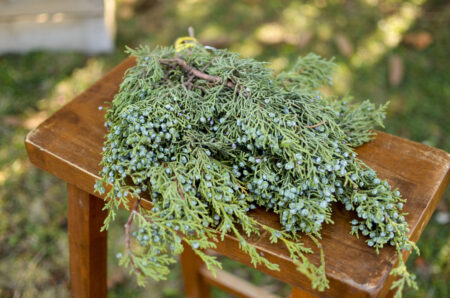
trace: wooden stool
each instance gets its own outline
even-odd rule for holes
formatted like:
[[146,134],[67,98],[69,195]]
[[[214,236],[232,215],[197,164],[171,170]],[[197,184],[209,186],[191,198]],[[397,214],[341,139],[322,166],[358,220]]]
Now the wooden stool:
[[[71,292],[73,297],[106,297],[106,232],[99,233],[105,216],[103,199],[94,193],[94,184],[100,169],[101,152],[106,131],[104,125],[104,111],[99,110],[99,106],[104,106],[104,102],[111,101],[118,90],[125,70],[135,64],[134,60],[130,58],[114,69],[103,78],[53,115],[27,136],[25,143],[32,163],[66,182],[68,186],[68,228],[70,248],[70,262]],[[313,292],[309,280],[299,273],[290,259],[288,251],[280,244],[270,244],[267,234],[247,240],[271,261],[280,265],[280,271],[272,271],[262,266],[257,269],[293,286],[292,297],[330,296],[335,297],[382,297],[390,294],[389,289],[393,279],[389,274],[396,264],[397,256],[393,247],[382,248],[378,256],[373,248],[368,247],[363,240],[349,234],[352,215],[339,204],[335,204],[333,214],[334,224],[325,226],[322,233],[327,275],[330,281],[330,289],[322,293]],[[380,177],[386,178],[393,187],[397,187],[406,199],[405,212],[409,213],[407,219],[411,232],[409,236],[412,241],[417,241],[449,183],[450,154],[440,150],[378,131],[377,139],[357,149],[358,157],[379,173]],[[238,296],[263,298],[271,295],[221,270],[216,279],[208,272],[190,249],[186,249],[181,258],[183,267],[186,296],[191,297],[209,297],[209,285],[217,286]],[[239,249],[237,239],[229,234],[223,242],[219,242],[216,252],[250,266],[250,258]],[[279,226],[279,220],[277,215],[258,209],[251,212],[257,220],[273,226]],[[316,264],[319,256],[315,254],[310,257]],[[305,244],[314,247],[305,236]],[[150,207],[151,203],[146,200],[145,205]]]

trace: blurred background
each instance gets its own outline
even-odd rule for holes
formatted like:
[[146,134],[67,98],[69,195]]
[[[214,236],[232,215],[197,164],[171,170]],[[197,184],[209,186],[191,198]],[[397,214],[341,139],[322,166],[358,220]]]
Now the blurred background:
[[[390,102],[385,131],[450,152],[450,5],[447,1],[425,0],[333,0],[295,1],[257,0],[233,1],[195,0],[184,1],[130,0],[107,1],[93,6],[79,5],[71,8],[75,13],[68,13],[58,6],[50,5],[48,9],[35,3],[33,11],[24,0],[0,0],[0,297],[68,297],[68,252],[65,184],[32,166],[28,160],[23,143],[26,133],[94,82],[126,57],[124,46],[151,45],[171,45],[177,37],[186,35],[188,26],[194,26],[198,38],[205,44],[239,52],[244,56],[265,60],[277,71],[289,66],[297,57],[313,51],[327,58],[335,57],[337,65],[333,86],[327,91],[339,95],[350,93],[358,100],[370,99],[378,103]],[[405,297],[450,297],[450,282],[449,191],[447,191],[419,241],[421,256],[413,255],[408,261],[408,268],[417,274],[420,290],[405,290]],[[151,281],[146,288],[140,288],[126,270],[118,267],[114,256],[122,249],[124,216],[113,225],[109,235],[109,271],[108,284],[110,297],[183,297],[179,267],[174,268],[169,280],[157,283]],[[290,291],[288,287],[262,274],[225,259],[225,268],[284,297]],[[216,289],[213,297],[228,297]],[[11,9],[14,5],[20,8],[13,13]]]

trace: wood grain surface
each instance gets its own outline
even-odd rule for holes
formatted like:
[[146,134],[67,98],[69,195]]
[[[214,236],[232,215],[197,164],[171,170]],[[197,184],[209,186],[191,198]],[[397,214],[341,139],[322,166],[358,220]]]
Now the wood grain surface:
[[70,263],[70,276],[71,298],[99,298],[106,297],[107,291],[107,231],[99,232],[107,213],[103,209],[105,202],[79,189],[75,186],[67,184],[68,208],[68,227],[69,241]]
[[[98,110],[99,105],[105,107],[117,91],[126,69],[135,64],[134,60],[130,57],[87,90],[65,106],[44,122],[39,127],[28,134],[25,143],[31,160],[35,165],[86,192],[93,194],[95,181],[101,168],[98,164],[101,158],[101,152],[106,131],[104,125],[104,110]],[[417,241],[446,189],[449,181],[450,155],[444,151],[378,131],[376,139],[356,149],[359,158],[400,191],[407,200],[405,211],[409,213],[406,218],[411,230],[410,239]],[[351,236],[349,220],[354,216],[339,204],[335,204],[332,218],[336,224],[325,226],[322,231],[327,275],[330,280],[330,289],[320,295],[325,297],[330,296],[374,297],[387,295],[392,279],[389,275],[397,260],[396,252],[391,247],[382,248],[379,255],[361,239]],[[281,245],[270,244],[268,236],[263,234],[262,237],[249,239],[270,260],[281,265],[281,271],[272,271],[260,266],[258,269],[295,286],[310,291],[309,282],[296,270],[289,257],[288,251]],[[248,265],[250,264],[249,257],[238,248],[238,242],[234,236],[227,236],[224,241],[218,243],[217,252]],[[252,214],[257,220],[275,226],[279,226],[279,220],[276,215],[257,208]],[[318,255],[310,255],[314,262],[318,261]],[[305,244],[312,246],[311,242],[305,237]],[[151,206],[148,201],[145,206]]]

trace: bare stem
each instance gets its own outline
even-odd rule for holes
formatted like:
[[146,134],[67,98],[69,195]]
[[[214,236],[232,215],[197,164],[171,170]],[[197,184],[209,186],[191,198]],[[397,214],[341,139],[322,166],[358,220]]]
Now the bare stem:
[[[173,57],[175,58],[167,59],[161,59],[158,61],[162,64],[172,66],[175,64],[177,65],[184,71],[189,75],[192,75],[200,79],[201,79],[214,83],[219,84],[223,82],[222,80],[223,79],[218,76],[213,76],[203,72],[189,65],[188,65],[186,61],[179,57]],[[238,85],[236,84],[230,81],[228,79],[225,83],[226,86],[232,89],[236,89],[234,88]],[[240,90],[243,87],[239,85],[238,86]]]
[[194,38],[194,28],[191,26],[188,27],[188,32],[190,37]]
[[177,185],[177,189],[180,196],[184,201],[185,199],[185,197],[183,193],[180,185],[177,178],[176,177],[175,173],[173,176],[173,180]]
[[307,128],[314,128],[319,126],[325,123],[327,121],[325,119],[320,122],[316,124],[309,126],[304,126]]
[[134,271],[138,273],[139,274],[143,274],[140,270],[136,265],[133,258],[133,253],[131,248],[130,231],[131,226],[134,218],[134,215],[137,214],[137,210],[140,204],[140,198],[136,199],[132,211],[131,209],[130,215],[125,226],[125,241],[127,253],[129,256],[131,265]]

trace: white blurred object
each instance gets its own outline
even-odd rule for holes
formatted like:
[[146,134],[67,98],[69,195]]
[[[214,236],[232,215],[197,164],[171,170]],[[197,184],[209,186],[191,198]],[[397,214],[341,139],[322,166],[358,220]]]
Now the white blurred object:
[[115,0],[0,0],[0,53],[25,52],[37,49],[52,50],[72,50],[90,53],[109,52],[114,49],[115,19]]
[[447,212],[437,212],[436,217],[436,221],[439,223],[444,225],[450,222],[450,214]]

